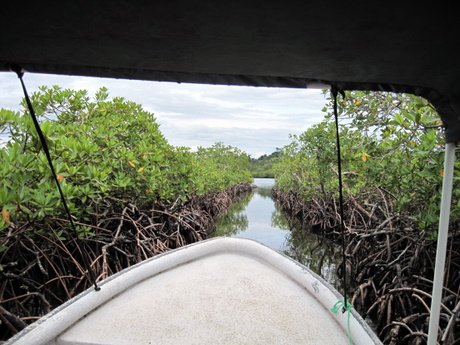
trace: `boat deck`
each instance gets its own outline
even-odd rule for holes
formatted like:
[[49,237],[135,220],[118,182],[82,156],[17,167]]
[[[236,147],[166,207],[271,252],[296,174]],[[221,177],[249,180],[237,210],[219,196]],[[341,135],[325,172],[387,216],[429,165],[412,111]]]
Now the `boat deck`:
[[[28,344],[31,338],[34,344],[71,345],[162,344],[323,344],[348,345],[348,314],[334,313],[329,309],[342,297],[319,277],[303,266],[293,260],[251,240],[228,238],[218,238],[191,245],[142,262],[109,278],[100,284],[101,291],[88,290],[36,322],[10,343],[15,345]],[[355,345],[382,344],[357,313],[353,311],[350,320],[351,336]]]
[[252,258],[234,253],[223,253],[193,261],[175,269],[143,281],[105,304],[103,308],[96,310],[60,337],[60,344],[75,344],[75,338],[83,343],[104,344],[148,344],[150,340],[152,344],[231,344],[348,344],[347,336],[337,322],[315,297],[305,292],[304,288],[285,275]]

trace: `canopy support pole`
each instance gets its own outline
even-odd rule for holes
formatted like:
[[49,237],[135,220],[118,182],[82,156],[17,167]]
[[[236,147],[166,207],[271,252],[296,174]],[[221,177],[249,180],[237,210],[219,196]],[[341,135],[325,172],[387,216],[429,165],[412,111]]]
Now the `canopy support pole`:
[[451,203],[455,157],[455,143],[447,143],[445,150],[444,175],[443,178],[442,193],[438,235],[437,240],[436,261],[433,282],[433,286],[429,327],[428,340],[428,345],[436,345],[437,341],[441,303],[443,287],[445,265],[449,222]]

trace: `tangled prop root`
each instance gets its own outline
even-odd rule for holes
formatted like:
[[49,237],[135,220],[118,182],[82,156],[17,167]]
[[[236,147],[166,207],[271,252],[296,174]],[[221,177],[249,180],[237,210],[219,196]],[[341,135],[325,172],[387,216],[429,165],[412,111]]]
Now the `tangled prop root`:
[[[351,278],[354,293],[351,304],[364,316],[371,319],[381,339],[385,344],[396,345],[405,345],[426,344],[431,300],[432,282],[436,244],[427,234],[416,228],[410,218],[390,213],[387,201],[383,197],[380,202],[374,197],[373,201],[369,198],[364,202],[359,203],[356,199],[348,197],[345,204],[345,222],[347,273]],[[273,195],[284,211],[304,224],[303,229],[308,229],[336,241],[340,240],[339,226],[340,220],[337,202],[333,199],[328,200],[320,199],[305,201],[294,192],[285,193],[275,189]],[[460,254],[458,250],[460,246],[460,235],[451,230],[449,239],[438,341],[445,345],[460,344]]]
[[237,199],[250,192],[253,187],[249,184],[242,184],[220,193],[210,193],[185,202],[179,198],[173,203],[167,206],[157,205],[148,209],[143,208],[133,203],[128,203],[118,209],[110,199],[105,200],[104,214],[92,215],[93,223],[76,222],[76,226],[84,226],[91,229],[92,233],[81,238],[78,247],[73,236],[65,233],[69,222],[63,219],[55,218],[21,224],[11,224],[8,230],[0,234],[0,245],[8,248],[0,253],[0,339],[5,340],[53,309],[93,285],[87,278],[87,273],[81,264],[83,259],[81,250],[86,252],[98,281],[155,255],[207,238],[209,229],[213,227],[215,216],[224,211]]

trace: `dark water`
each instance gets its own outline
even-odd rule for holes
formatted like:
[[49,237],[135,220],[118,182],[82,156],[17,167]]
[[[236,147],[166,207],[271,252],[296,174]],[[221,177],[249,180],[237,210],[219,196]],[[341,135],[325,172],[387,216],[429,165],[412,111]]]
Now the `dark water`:
[[253,239],[273,249],[289,256],[308,267],[341,291],[341,283],[336,273],[341,261],[340,249],[335,245],[310,233],[296,229],[290,229],[286,217],[276,205],[271,195],[271,190],[274,185],[274,179],[255,179],[254,184],[258,186],[254,192],[232,206],[227,214],[217,224],[216,236],[228,236]]

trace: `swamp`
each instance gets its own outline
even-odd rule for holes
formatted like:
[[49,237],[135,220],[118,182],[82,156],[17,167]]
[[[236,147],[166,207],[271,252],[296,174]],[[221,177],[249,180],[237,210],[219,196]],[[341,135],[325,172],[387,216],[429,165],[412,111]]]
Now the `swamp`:
[[[423,345],[427,335],[436,244],[443,157],[442,126],[430,104],[416,96],[351,92],[339,104],[343,172],[337,171],[331,106],[325,108],[325,119],[300,135],[293,135],[290,143],[269,157],[270,171],[264,175],[273,175],[268,185],[250,174],[252,161],[245,152],[220,142],[190,152],[189,148],[172,146],[162,134],[154,116],[139,105],[119,97],[110,98],[106,89],[100,89],[92,99],[86,91],[63,90],[58,87],[43,87],[31,97],[55,164],[55,175],[48,169],[42,143],[33,131],[27,104],[22,113],[1,109],[2,125],[13,137],[0,151],[0,180],[9,182],[0,186],[0,321],[0,339],[7,339],[48,312],[102,279],[155,255],[214,236],[240,236],[256,239],[304,264],[321,275],[343,293],[346,285],[350,302],[372,325],[385,345]],[[457,168],[454,178],[454,188],[439,336],[444,345],[460,344],[460,233],[460,174]],[[338,175],[343,177],[343,228],[337,181]],[[60,197],[53,179],[62,187],[67,202]],[[66,203],[72,216],[67,218]],[[258,224],[262,215],[264,224]]]

